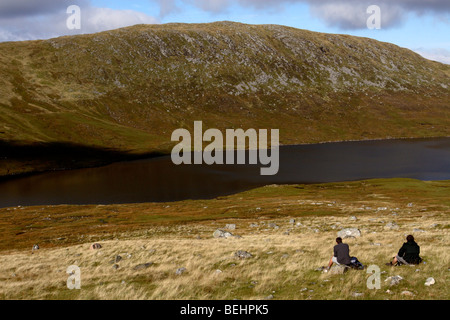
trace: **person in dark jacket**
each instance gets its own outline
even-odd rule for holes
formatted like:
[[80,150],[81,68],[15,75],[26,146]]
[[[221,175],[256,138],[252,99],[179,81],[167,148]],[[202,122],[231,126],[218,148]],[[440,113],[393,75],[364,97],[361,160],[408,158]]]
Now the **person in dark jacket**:
[[326,272],[330,269],[334,262],[338,265],[344,265],[348,266],[351,262],[349,252],[349,248],[348,244],[346,244],[342,243],[342,238],[339,237],[335,239],[337,244],[336,244],[333,249],[333,255],[329,262],[328,266],[324,269],[324,272]]
[[412,235],[408,235],[406,239],[407,240],[400,249],[397,255],[393,258],[392,262],[391,262],[386,265],[396,265],[407,264],[405,265],[412,264],[419,264],[422,260],[420,256],[420,246],[416,243],[414,238]]

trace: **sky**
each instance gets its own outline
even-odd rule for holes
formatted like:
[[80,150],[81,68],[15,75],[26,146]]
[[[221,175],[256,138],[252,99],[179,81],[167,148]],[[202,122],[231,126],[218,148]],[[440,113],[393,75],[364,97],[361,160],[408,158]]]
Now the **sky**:
[[[0,0],[0,42],[46,39],[60,36],[98,32],[138,24],[155,24],[175,22],[184,23],[202,23],[225,20],[251,24],[277,24],[319,32],[355,35],[392,43],[412,50],[430,59],[450,64],[450,0],[127,0]],[[368,28],[368,19],[372,22],[380,21],[379,28]],[[373,4],[380,9],[378,17],[375,11],[367,11]],[[79,13],[75,11],[67,9],[74,4],[79,7]]]

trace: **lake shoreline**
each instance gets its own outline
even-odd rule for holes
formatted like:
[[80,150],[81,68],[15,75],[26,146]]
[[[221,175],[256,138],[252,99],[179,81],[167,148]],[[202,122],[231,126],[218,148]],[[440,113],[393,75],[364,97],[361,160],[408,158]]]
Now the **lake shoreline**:
[[267,185],[303,184],[351,181],[379,178],[408,178],[426,181],[450,180],[450,138],[446,137],[433,138],[391,139],[365,140],[313,144],[285,145],[280,147],[281,168],[275,176],[260,175],[260,166],[252,164],[219,165],[221,164],[175,165],[170,156],[161,154],[153,157],[135,157],[130,161],[121,161],[99,167],[93,166],[76,170],[59,170],[7,181],[0,184],[0,204],[5,207],[17,205],[98,204],[158,202],[172,202],[189,199],[211,199]]
[[[70,163],[74,159],[63,158],[64,166],[42,169],[36,169],[24,172],[11,172],[7,174],[0,173],[0,183],[16,179],[58,171],[67,171],[92,168],[99,168],[117,163],[137,161],[162,157],[170,156],[170,153],[159,151],[151,151],[143,153],[138,153],[134,154],[125,152],[118,152],[119,156],[111,160],[108,156],[93,158],[95,159],[83,159],[78,161],[77,165],[71,165]],[[280,144],[280,147],[289,147],[313,145],[319,145],[335,143],[358,142],[386,141],[405,140],[422,140],[446,138],[450,138],[450,136],[429,136],[425,137],[391,137],[381,138],[359,139],[340,140],[306,143],[284,144]],[[14,154],[8,158],[13,158],[14,162]],[[0,164],[2,160],[0,157]],[[51,161],[52,159],[47,160]]]

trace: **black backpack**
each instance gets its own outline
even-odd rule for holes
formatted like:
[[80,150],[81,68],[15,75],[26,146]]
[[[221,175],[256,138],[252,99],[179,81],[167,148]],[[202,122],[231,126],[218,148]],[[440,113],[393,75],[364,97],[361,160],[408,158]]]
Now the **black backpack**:
[[350,267],[354,269],[361,270],[365,269],[364,268],[364,265],[355,257],[351,257],[350,260],[349,268]]

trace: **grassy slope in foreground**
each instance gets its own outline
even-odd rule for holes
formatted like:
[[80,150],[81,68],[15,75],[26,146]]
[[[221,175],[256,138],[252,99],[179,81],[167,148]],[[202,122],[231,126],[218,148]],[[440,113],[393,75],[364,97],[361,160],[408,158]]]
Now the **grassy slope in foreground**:
[[[449,233],[448,215],[450,181],[429,182],[407,179],[390,179],[308,185],[269,186],[234,195],[213,200],[102,206],[50,206],[1,209],[0,299],[37,299],[263,299],[271,295],[277,299],[448,299]],[[365,271],[351,271],[343,275],[335,276],[314,271],[317,267],[325,265],[330,257],[337,231],[345,227],[358,227],[363,235],[359,239],[344,239],[350,246],[352,255],[357,256],[365,265],[376,264],[383,270],[380,290],[370,290],[366,288],[367,275]],[[421,247],[421,255],[427,263],[415,267],[390,268],[384,265],[398,250],[407,234],[413,233]],[[82,269],[82,290],[69,290],[66,286],[67,276],[65,269],[74,263]],[[236,230],[230,231],[242,238],[214,239],[212,233],[230,223],[236,224]],[[404,279],[398,286],[390,287],[384,280],[391,275],[401,275]],[[236,250],[246,250],[254,256],[249,259],[240,260],[233,257]],[[99,241],[104,247],[97,251],[88,250],[93,241]],[[110,262],[117,255],[123,256],[116,271]],[[423,285],[428,277],[433,277],[437,283],[429,287]],[[152,262],[148,269],[134,270],[134,266]],[[40,250],[30,255],[31,245],[40,243]],[[183,266],[188,270],[180,276],[175,275],[175,271]],[[394,222],[398,228],[388,228],[388,222]],[[413,296],[401,294],[408,290]]]
[[172,145],[169,138],[175,128],[192,128],[194,120],[202,120],[205,128],[280,128],[280,143],[287,144],[398,137],[449,136],[450,66],[427,60],[409,50],[375,40],[344,35],[326,34],[273,25],[249,25],[226,22],[205,24],[140,25],[96,34],[62,37],[50,40],[0,43],[0,141],[27,146],[41,142],[45,151],[49,142],[100,149],[92,159],[82,155],[59,160],[31,155],[24,158],[0,155],[0,175],[89,165],[110,158],[102,150],[113,150],[118,158],[150,152],[168,152]]

